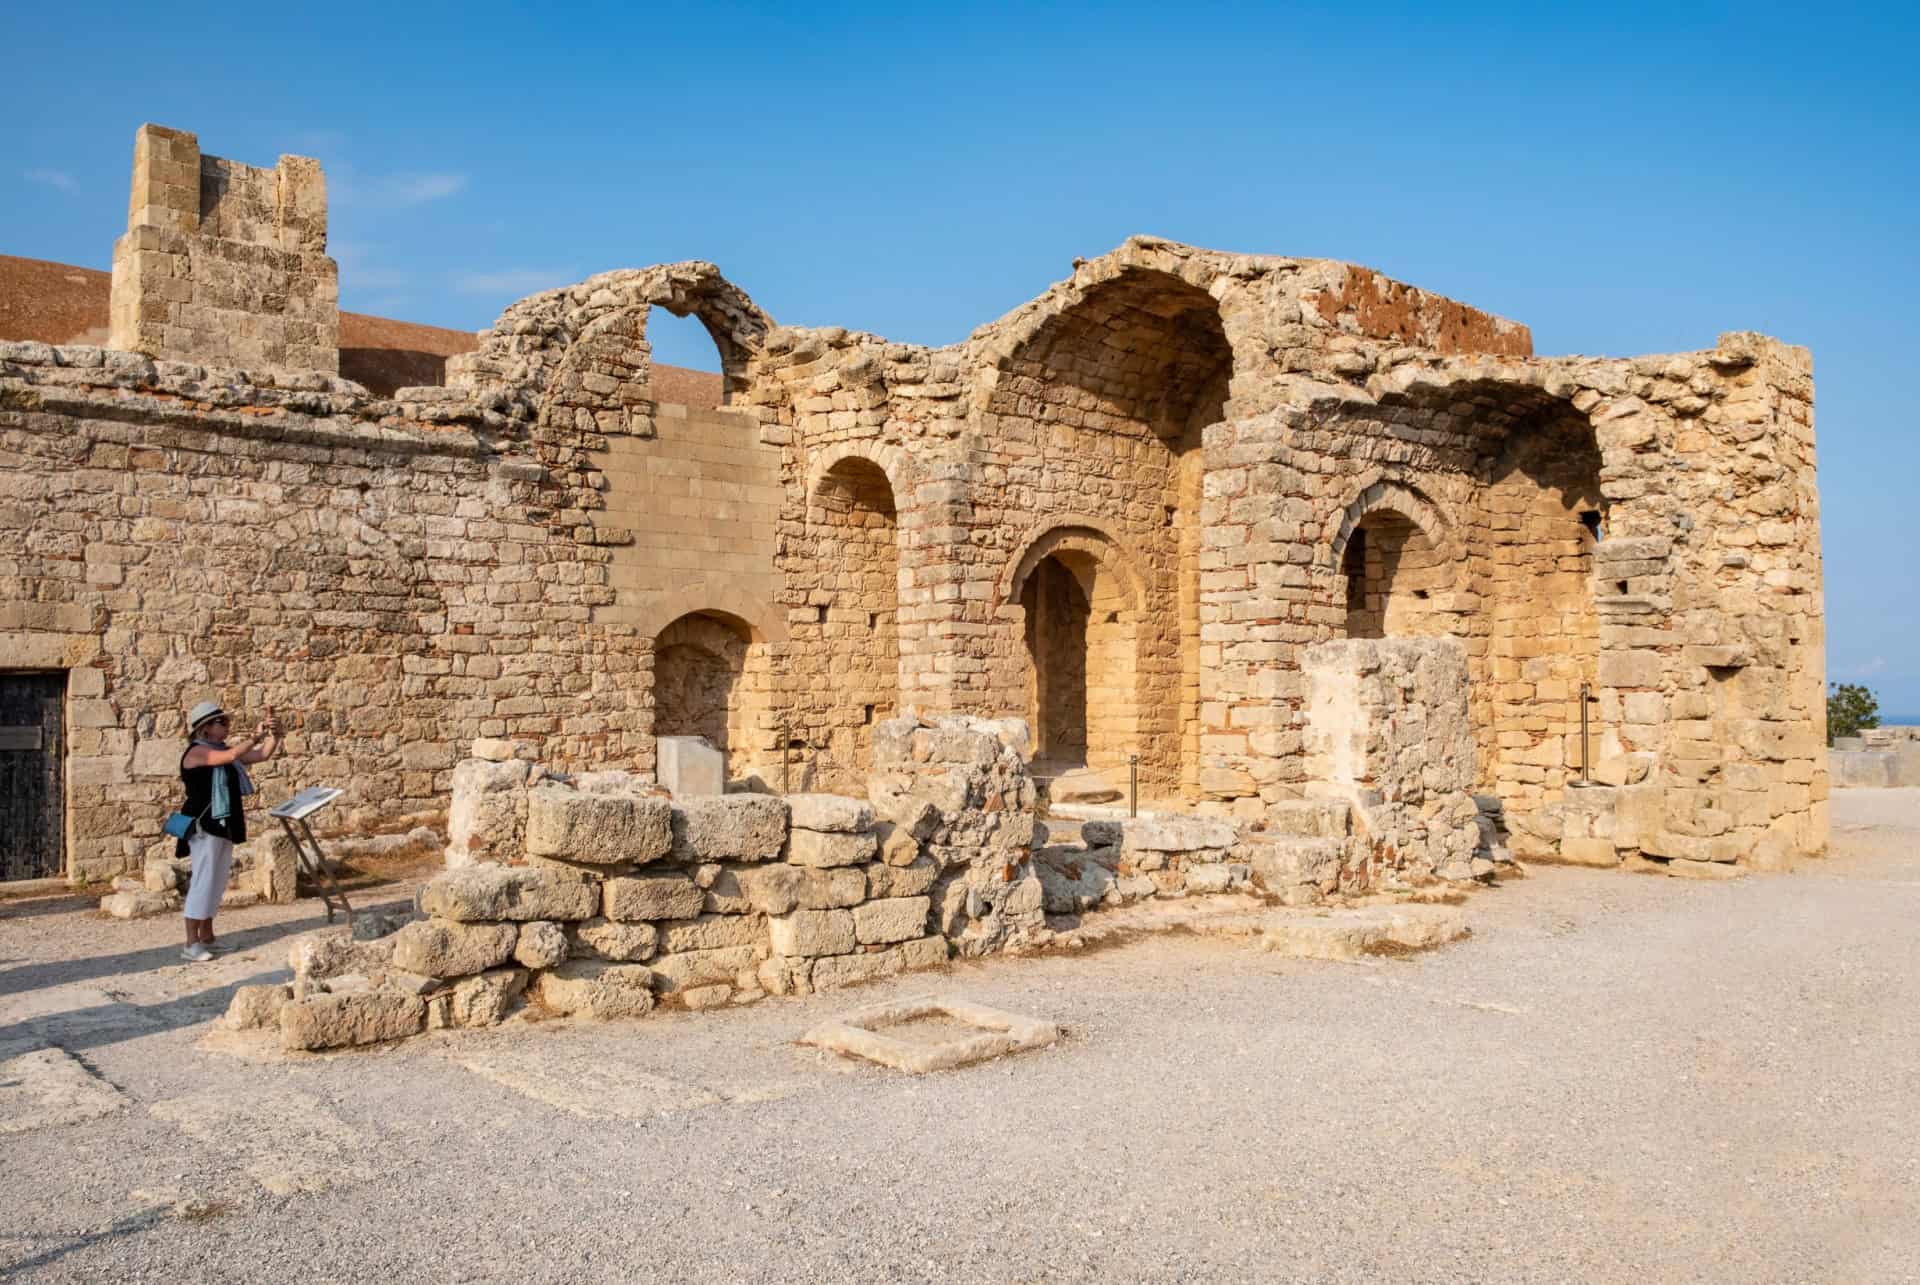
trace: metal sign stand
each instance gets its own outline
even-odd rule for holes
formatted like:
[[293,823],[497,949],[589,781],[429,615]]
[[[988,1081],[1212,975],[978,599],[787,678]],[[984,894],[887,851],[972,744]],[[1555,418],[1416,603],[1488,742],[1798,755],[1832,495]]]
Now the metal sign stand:
[[329,923],[333,922],[336,908],[345,915],[350,936],[353,926],[353,913],[345,893],[334,879],[317,839],[311,829],[308,819],[344,792],[334,787],[309,787],[270,811],[270,815],[279,819],[294,847],[298,872],[308,875],[319,888]]

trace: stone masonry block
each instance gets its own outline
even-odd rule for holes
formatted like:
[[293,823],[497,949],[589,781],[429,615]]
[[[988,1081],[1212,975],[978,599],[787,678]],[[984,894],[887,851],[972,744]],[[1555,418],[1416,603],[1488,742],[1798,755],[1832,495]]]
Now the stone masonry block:
[[829,794],[797,794],[786,796],[791,815],[790,823],[793,828],[814,831],[840,833],[861,833],[873,828],[875,817],[874,805],[864,800]]
[[514,1003],[525,990],[529,981],[529,973],[523,968],[501,968],[462,979],[454,985],[451,995],[450,1016],[454,1025],[465,1027],[481,1027],[495,1025],[504,1019]]
[[538,975],[534,991],[541,1004],[554,1013],[603,1020],[645,1015],[653,1008],[654,973],[645,965],[586,960],[576,960]]
[[278,1012],[282,1047],[288,1050],[315,1050],[371,1044],[415,1035],[425,1028],[426,1008],[421,997],[382,991],[367,991],[343,994],[322,994],[284,1004]]
[[671,811],[672,854],[676,860],[686,862],[739,861],[748,863],[776,859],[786,838],[788,811],[785,800],[770,795],[739,794],[674,802]]
[[666,799],[622,793],[585,793],[558,786],[542,786],[530,792],[525,843],[530,854],[588,865],[611,866],[648,863],[664,857],[673,846],[676,815]]
[[930,899],[923,896],[870,901],[853,908],[856,940],[862,944],[890,944],[919,938],[926,933]]
[[857,940],[854,916],[849,910],[799,910],[786,915],[769,918],[768,925],[774,953],[787,956],[816,957],[848,953],[856,947]]
[[1187,816],[1168,816],[1156,818],[1136,818],[1125,823],[1122,838],[1123,851],[1189,852],[1205,849],[1221,849],[1231,847],[1236,841],[1236,831],[1230,823],[1219,819]]
[[862,871],[854,868],[804,869],[783,862],[740,869],[735,877],[740,894],[753,910],[766,914],[785,914],[795,909],[823,909],[848,907],[866,899],[866,881]]
[[596,917],[574,926],[573,936],[578,948],[572,952],[613,961],[635,961],[649,959],[658,948],[658,931],[654,924],[643,922],[624,922]]
[[711,914],[683,920],[660,922],[655,926],[659,934],[659,948],[664,953],[718,949],[728,947],[751,946],[766,939],[763,921],[759,916]]
[[546,921],[537,921],[523,924],[520,929],[512,957],[514,961],[528,968],[537,969],[553,967],[564,961],[569,956],[569,943],[565,932],[558,924]]
[[396,967],[431,977],[448,978],[475,974],[500,965],[511,957],[517,938],[517,925],[510,923],[467,924],[447,920],[434,919],[406,924],[394,935],[393,962]]
[[657,990],[675,992],[694,987],[725,982],[732,984],[744,974],[751,974],[756,970],[764,952],[756,947],[739,946],[704,950],[697,950],[657,956],[651,963]]
[[878,852],[877,838],[871,833],[847,834],[794,829],[789,836],[787,859],[792,865],[819,868],[860,865],[873,860]]
[[724,795],[726,781],[726,756],[700,736],[663,736],[656,738],[657,774],[660,784],[677,799]]
[[908,865],[899,867],[883,863],[875,863],[864,867],[866,880],[866,896],[876,899],[916,896],[925,892],[931,887],[939,873],[939,868],[930,858],[922,857]]
[[420,908],[429,915],[460,922],[557,920],[566,921],[586,919],[599,912],[600,893],[596,884],[549,867],[511,867],[496,865],[479,865],[450,870],[434,878],[420,892]]
[[704,900],[703,890],[683,873],[663,873],[658,875],[610,878],[604,882],[603,912],[608,919],[628,921],[646,921],[690,918],[700,914]]

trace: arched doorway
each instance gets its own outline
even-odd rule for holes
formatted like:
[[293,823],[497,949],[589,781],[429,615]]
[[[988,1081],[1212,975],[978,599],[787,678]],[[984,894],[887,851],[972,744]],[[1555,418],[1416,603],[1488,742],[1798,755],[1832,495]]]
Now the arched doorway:
[[1024,487],[1021,501],[1040,513],[1093,515],[1126,539],[1132,577],[1145,591],[1136,609],[1134,724],[1126,754],[1139,753],[1143,789],[1198,798],[1204,722],[1201,585],[1207,437],[1228,416],[1235,356],[1219,300],[1178,263],[1145,251],[1137,262],[1109,264],[1077,275],[1018,327],[985,410],[990,440],[1006,449],[1009,477],[1028,471],[1031,458],[1046,458],[1045,473]]
[[[1486,640],[1472,698],[1480,737],[1482,785],[1500,794],[1511,811],[1524,812],[1552,800],[1579,771],[1582,683],[1595,683],[1599,649],[1599,624],[1592,583],[1594,551],[1604,531],[1605,502],[1600,489],[1600,452],[1591,426],[1583,416],[1563,407],[1517,419],[1484,456],[1475,566],[1481,617],[1474,627]],[[1592,745],[1598,748],[1602,729],[1595,718]]]
[[1037,543],[1022,562],[1016,590],[1025,621],[1024,639],[1028,666],[1028,716],[1033,730],[1036,772],[1055,776],[1086,767],[1103,774],[1115,786],[1123,785],[1130,756],[1142,751],[1140,593],[1137,583],[1123,571],[1115,549],[1093,531],[1054,532]]
[[823,464],[809,495],[798,576],[808,587],[808,607],[795,631],[814,667],[805,686],[795,694],[800,725],[811,745],[811,762],[816,787],[863,793],[871,764],[873,724],[895,716],[899,705],[898,583],[899,579],[898,515],[893,483],[881,462],[850,452]]
[[728,756],[730,764],[746,744],[742,682],[746,669],[750,639],[745,629],[717,614],[694,612],[675,619],[656,636],[653,662],[654,736],[699,735]]

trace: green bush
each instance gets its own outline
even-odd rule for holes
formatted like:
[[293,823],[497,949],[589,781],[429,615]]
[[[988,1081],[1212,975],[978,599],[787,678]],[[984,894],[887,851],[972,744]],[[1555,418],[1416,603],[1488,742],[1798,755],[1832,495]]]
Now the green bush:
[[1828,741],[1830,746],[1835,738],[1855,736],[1861,730],[1878,727],[1880,722],[1877,701],[1870,689],[1863,685],[1830,683],[1828,701]]

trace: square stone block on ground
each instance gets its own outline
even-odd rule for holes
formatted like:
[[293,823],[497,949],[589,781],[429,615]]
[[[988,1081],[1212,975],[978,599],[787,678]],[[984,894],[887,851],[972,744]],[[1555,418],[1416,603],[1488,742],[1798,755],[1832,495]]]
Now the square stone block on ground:
[[[1055,1024],[964,1001],[923,997],[868,1006],[816,1026],[798,1042],[916,1074],[953,1068],[1006,1054],[1052,1045],[1061,1035]],[[943,1026],[953,1034],[931,1040],[915,1037],[929,1024]]]

